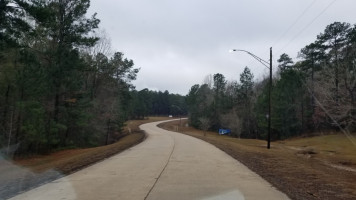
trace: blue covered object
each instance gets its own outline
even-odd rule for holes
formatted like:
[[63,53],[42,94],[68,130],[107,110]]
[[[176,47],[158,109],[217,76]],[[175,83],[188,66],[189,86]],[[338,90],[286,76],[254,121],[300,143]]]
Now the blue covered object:
[[229,129],[219,129],[219,135],[223,135],[231,133],[231,130]]

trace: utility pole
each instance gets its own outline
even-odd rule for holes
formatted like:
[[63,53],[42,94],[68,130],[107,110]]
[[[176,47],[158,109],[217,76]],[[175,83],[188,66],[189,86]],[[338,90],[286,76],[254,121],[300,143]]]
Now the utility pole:
[[269,79],[270,77],[269,84],[269,109],[268,113],[269,111],[268,118],[268,133],[267,144],[267,148],[270,149],[271,132],[271,99],[272,83],[272,46],[270,49],[270,68],[269,66],[270,71],[270,75]]

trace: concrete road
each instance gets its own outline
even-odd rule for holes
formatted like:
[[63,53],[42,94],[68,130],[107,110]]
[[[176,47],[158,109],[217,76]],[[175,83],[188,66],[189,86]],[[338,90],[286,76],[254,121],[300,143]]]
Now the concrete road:
[[212,199],[236,200],[251,199],[269,199],[273,200],[288,199],[286,195],[278,191],[267,182],[240,163],[225,153],[213,146],[203,141],[181,134],[162,130],[156,126],[159,122],[142,125],[141,127],[148,135],[147,139],[140,144],[108,159],[65,177],[44,185],[12,198],[14,200],[26,200],[30,199],[43,200],[56,199],[60,200],[81,199],[85,200],[92,199],[117,199],[140,200],[144,199],[157,200]]

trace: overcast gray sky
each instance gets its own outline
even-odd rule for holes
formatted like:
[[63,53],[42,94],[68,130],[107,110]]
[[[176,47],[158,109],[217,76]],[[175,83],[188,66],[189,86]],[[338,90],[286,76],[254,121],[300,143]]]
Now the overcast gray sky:
[[192,85],[202,83],[205,76],[211,74],[220,73],[224,75],[228,81],[239,79],[239,75],[245,66],[249,67],[255,76],[255,80],[259,80],[264,76],[268,76],[268,69],[256,61],[250,55],[239,52],[229,53],[229,49],[235,48],[247,50],[266,60],[269,60],[269,48],[273,46],[273,58],[274,68],[276,68],[277,60],[282,53],[287,53],[295,60],[300,49],[314,41],[319,33],[323,32],[326,26],[336,21],[356,24],[356,0],[92,0],[89,13],[97,12],[97,16],[101,21],[100,28],[106,31],[111,40],[113,50],[123,52],[127,58],[132,59],[137,67],[141,68],[137,80],[133,82],[138,90],[146,88],[153,90],[167,90],[171,93],[187,94]]

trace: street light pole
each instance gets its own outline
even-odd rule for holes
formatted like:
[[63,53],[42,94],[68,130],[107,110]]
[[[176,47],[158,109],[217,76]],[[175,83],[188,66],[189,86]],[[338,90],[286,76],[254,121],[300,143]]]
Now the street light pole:
[[267,149],[270,149],[271,133],[271,100],[272,82],[272,47],[270,47],[270,61],[268,62],[264,60],[250,52],[245,50],[238,49],[234,49],[230,50],[230,52],[237,51],[245,52],[254,58],[266,67],[269,68],[270,73],[269,82],[269,102],[268,119],[268,128],[267,145]]
[[267,145],[267,149],[270,149],[271,132],[271,99],[272,83],[272,47],[270,47],[270,68],[269,66],[270,71],[270,75],[269,79],[270,77],[269,84],[269,109],[268,113],[269,111],[268,126],[268,134]]

